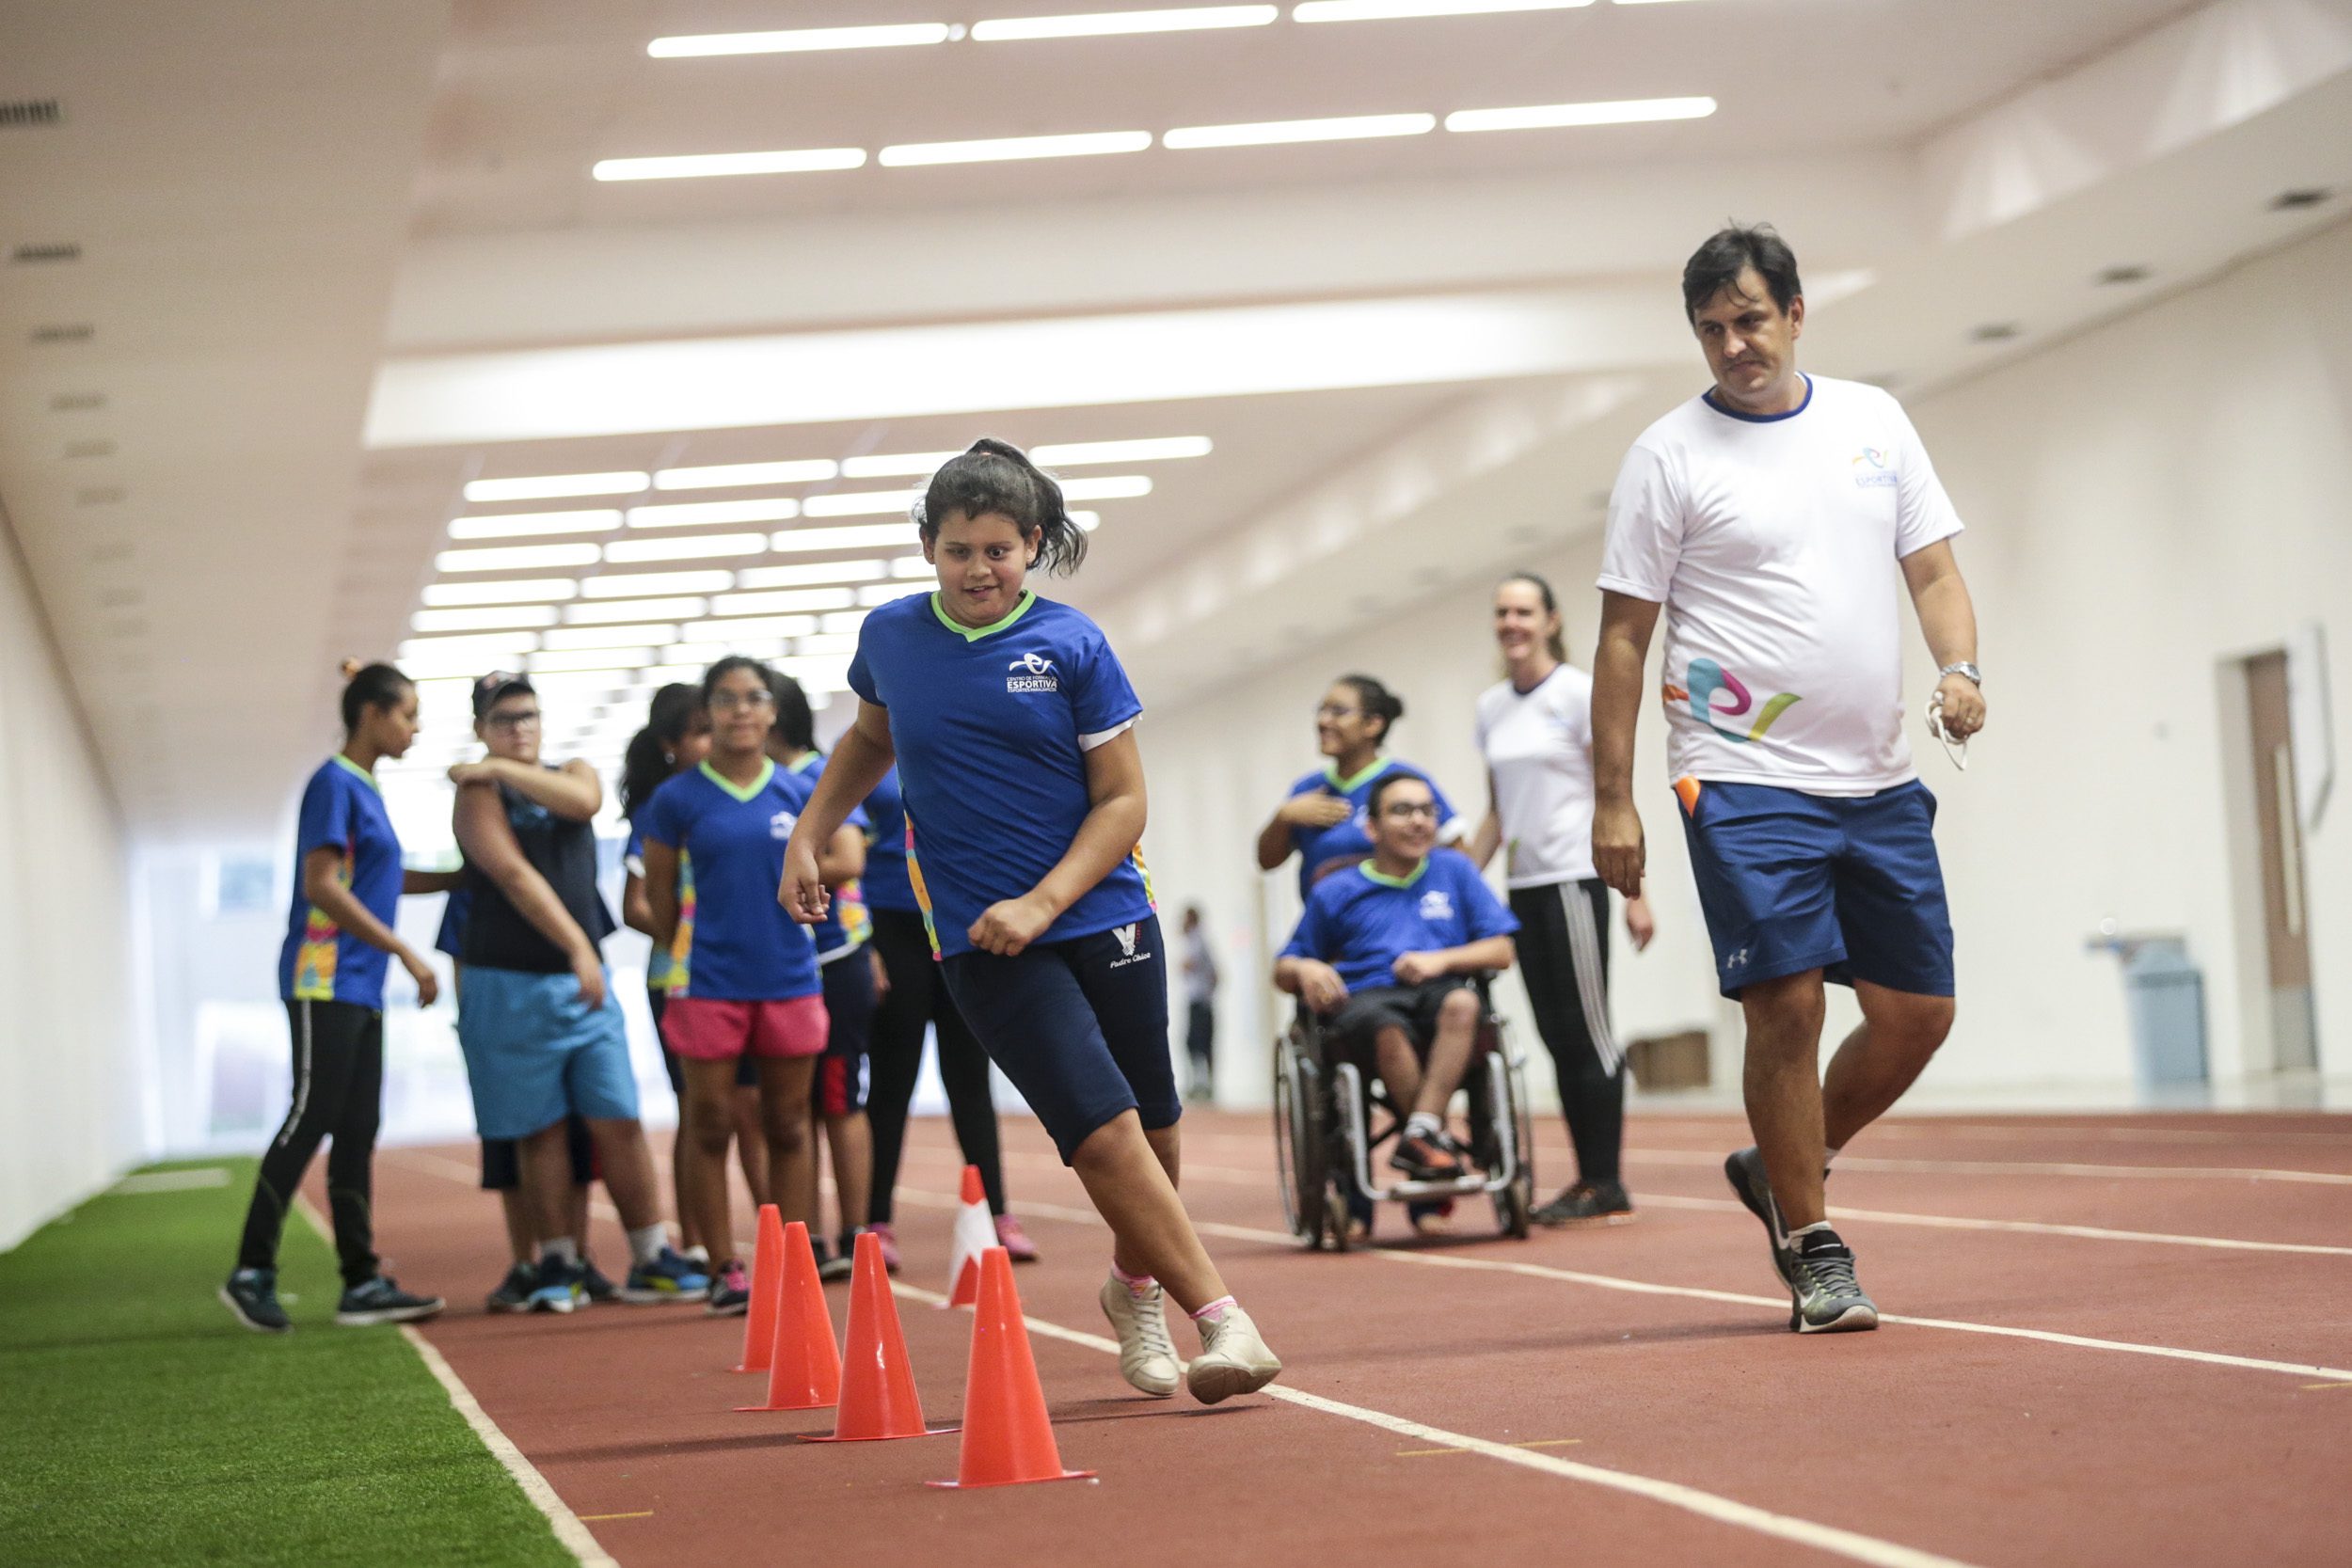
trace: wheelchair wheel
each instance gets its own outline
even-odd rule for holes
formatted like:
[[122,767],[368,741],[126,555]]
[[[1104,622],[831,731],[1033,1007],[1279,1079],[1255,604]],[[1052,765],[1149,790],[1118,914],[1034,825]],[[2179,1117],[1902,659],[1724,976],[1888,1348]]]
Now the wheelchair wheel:
[[1533,1183],[1531,1176],[1523,1172],[1510,1183],[1496,1194],[1494,1199],[1499,1227],[1507,1238],[1518,1240],[1527,1239],[1531,1232],[1531,1218],[1533,1204]]
[[1323,1195],[1326,1187],[1323,1132],[1318,1113],[1320,1087],[1314,1065],[1284,1041],[1277,1047],[1274,1080],[1274,1117],[1279,1185],[1290,1233],[1311,1251],[1323,1246],[1328,1228]]

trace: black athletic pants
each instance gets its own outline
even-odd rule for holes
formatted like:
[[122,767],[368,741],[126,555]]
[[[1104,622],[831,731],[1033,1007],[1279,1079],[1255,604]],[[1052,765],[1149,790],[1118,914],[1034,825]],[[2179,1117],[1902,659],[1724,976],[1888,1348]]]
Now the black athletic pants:
[[1190,1069],[1188,1087],[1195,1096],[1206,1098],[1213,1092],[1216,1018],[1214,1003],[1209,1001],[1188,1002],[1186,1044]]
[[294,1001],[286,1003],[293,1036],[294,1094],[291,1111],[264,1153],[246,1223],[237,1266],[275,1269],[284,1222],[305,1172],[323,1140],[331,1139],[326,1180],[334,1237],[345,1286],[361,1285],[379,1272],[373,1242],[372,1158],[380,1120],[383,1076],[383,1022],[381,1012],[357,1004],[328,1001]]
[[902,911],[872,910],[873,943],[883,963],[890,986],[874,1014],[869,1044],[869,1096],[867,1110],[873,1139],[872,1223],[889,1223],[910,1105],[919,1073],[927,1024],[936,1032],[938,1063],[959,1146],[967,1163],[979,1168],[992,1214],[1004,1214],[1006,1205],[996,1115],[992,1097],[989,1058],[950,998],[920,914]]
[[1581,1180],[1595,1183],[1619,1180],[1624,1118],[1624,1058],[1610,1023],[1608,1007],[1609,893],[1602,880],[1589,879],[1511,890],[1508,903],[1522,926],[1517,937],[1518,959],[1538,1032],[1553,1059],[1564,1115],[1577,1155]]

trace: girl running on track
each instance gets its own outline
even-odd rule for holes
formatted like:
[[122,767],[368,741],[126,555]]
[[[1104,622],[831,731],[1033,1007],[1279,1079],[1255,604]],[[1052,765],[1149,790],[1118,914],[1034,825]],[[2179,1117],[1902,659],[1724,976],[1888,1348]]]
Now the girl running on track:
[[[710,751],[711,725],[697,685],[673,682],[654,693],[645,726],[631,738],[625,752],[620,796],[623,819],[630,825],[624,856],[623,923],[651,937],[653,928],[644,891],[642,819],[655,791],[672,777],[695,770]],[[755,1058],[740,1060],[733,1103],[733,1137],[738,1162],[755,1205],[769,1201],[766,1146],[762,1125]],[[659,1033],[670,990],[684,969],[686,940],[693,920],[694,894],[691,865],[681,863],[678,871],[679,935],[670,943],[653,942],[646,970],[648,1009]],[[662,1042],[663,1064],[679,1106],[678,1132],[673,1142],[673,1191],[683,1196],[687,1189],[684,1169],[689,1145],[683,1132],[685,1097],[682,1059]],[[680,1229],[686,1254],[707,1264],[712,1255],[691,1210],[680,1206]]]
[[1275,871],[1295,853],[1299,859],[1299,891],[1302,902],[1319,876],[1330,868],[1358,863],[1372,852],[1366,807],[1373,786],[1389,774],[1402,769],[1429,781],[1440,813],[1438,844],[1457,843],[1469,829],[1424,770],[1381,752],[1394,723],[1404,716],[1404,705],[1383,683],[1368,675],[1349,674],[1333,683],[1315,711],[1317,739],[1327,766],[1295,780],[1285,800],[1261,832],[1256,851],[1262,870]]
[[1099,1298],[1120,1338],[1121,1372],[1136,1388],[1163,1398],[1175,1392],[1180,1370],[1163,1314],[1163,1287],[1194,1320],[1203,1347],[1184,1377],[1204,1404],[1262,1387],[1281,1370],[1203,1248],[1177,1193],[1180,1103],[1169,1055],[1164,942],[1136,850],[1146,819],[1146,784],[1133,727],[1141,706],[1101,631],[1083,615],[1025,588],[1031,568],[1068,572],[1083,559],[1086,538],[1068,516],[1060,488],[1013,446],[983,439],[932,476],[915,522],[939,590],[886,603],[866,618],[848,679],[861,705],[791,837],[780,897],[803,924],[822,920],[829,903],[819,852],[897,759],[902,772],[914,887],[926,911],[948,989],[983,1045],[1033,1106],[1114,1235],[1113,1267]]
[[[812,1084],[828,1032],[815,942],[777,904],[785,844],[811,793],[809,782],[776,766],[765,750],[775,709],[767,668],[753,658],[730,656],[710,666],[700,689],[713,726],[710,754],[696,768],[658,787],[642,820],[644,892],[655,942],[667,947],[685,931],[684,972],[675,973],[661,1024],[665,1040],[684,1061],[687,1186],[680,1198],[719,1263],[711,1286],[710,1311],[739,1314],[749,1307],[749,1280],[734,1247],[724,1165],[739,1061],[755,1057],[772,1195],[785,1219],[817,1226],[815,1153],[809,1124]],[[862,853],[862,831],[839,824],[824,843],[829,858],[847,847]],[[691,866],[695,900],[691,924],[681,918],[680,865]]]
[[304,791],[297,822],[294,890],[279,965],[279,988],[292,1025],[294,1104],[262,1160],[234,1270],[218,1294],[242,1323],[259,1332],[284,1333],[292,1327],[276,1293],[278,1250],[287,1212],[320,1142],[332,1138],[327,1175],[329,1203],[343,1284],[336,1321],[347,1326],[417,1321],[442,1311],[443,1300],[408,1293],[380,1273],[373,1243],[372,1154],[380,1118],[383,1069],[383,987],[390,958],[397,958],[417,987],[420,1006],[432,1006],[438,989],[433,970],[393,929],[400,895],[450,891],[456,874],[404,872],[400,846],[373,773],[378,760],[405,755],[418,730],[418,695],[412,683],[389,664],[346,665],[341,707],[346,736],[343,747],[314,772]]
[[[1503,579],[1495,592],[1492,622],[1507,676],[1478,698],[1476,730],[1489,777],[1489,807],[1468,850],[1482,870],[1502,847],[1511,910],[1519,922],[1518,954],[1534,1020],[1554,1062],[1563,1112],[1577,1155],[1580,1180],[1533,1212],[1536,1221],[1550,1226],[1627,1223],[1634,1214],[1619,1171],[1624,1118],[1624,1058],[1610,1024],[1608,1006],[1609,892],[1594,872],[1590,847],[1594,802],[1591,743],[1591,677],[1567,662],[1555,596],[1544,578],[1522,571]],[[1625,925],[1636,953],[1646,947],[1656,927],[1645,897],[1626,903]]]

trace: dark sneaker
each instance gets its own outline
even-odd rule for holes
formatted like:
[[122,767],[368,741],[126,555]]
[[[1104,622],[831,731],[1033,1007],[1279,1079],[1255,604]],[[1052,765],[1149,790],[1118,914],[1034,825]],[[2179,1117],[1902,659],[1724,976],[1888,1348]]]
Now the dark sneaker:
[[617,1303],[625,1299],[623,1290],[601,1273],[592,1261],[583,1258],[582,1264],[584,1275],[583,1290],[588,1305],[605,1305]]
[[292,1324],[277,1297],[275,1269],[240,1268],[234,1272],[217,1292],[219,1298],[245,1327],[257,1332],[279,1334],[289,1332]]
[[550,1256],[542,1258],[536,1269],[536,1284],[529,1299],[531,1310],[568,1313],[586,1303],[586,1266],[579,1261],[567,1263]]
[[666,1245],[653,1261],[633,1267],[618,1294],[621,1301],[640,1305],[704,1300],[709,1292],[711,1280],[694,1262]]
[[531,1297],[538,1283],[537,1270],[530,1262],[514,1263],[501,1282],[485,1299],[485,1308],[491,1313],[522,1313],[531,1310]]
[[446,1306],[441,1298],[421,1296],[400,1290],[394,1278],[379,1275],[342,1292],[335,1322],[345,1326],[364,1326],[421,1321],[438,1315]]
[[748,1312],[750,1298],[750,1281],[741,1260],[730,1259],[708,1279],[707,1311],[712,1315],[743,1315]]
[[1799,1333],[1851,1332],[1875,1329],[1879,1323],[1877,1307],[1856,1282],[1853,1253],[1834,1231],[1823,1226],[1792,1239],[1790,1257],[1792,1306],[1790,1328]]
[[1439,1134],[1432,1136],[1407,1136],[1400,1138],[1388,1162],[1391,1167],[1419,1181],[1443,1181],[1455,1180],[1463,1174],[1461,1160],[1447,1147],[1448,1140]]
[[1550,1201],[1536,1208],[1531,1216],[1536,1223],[1551,1227],[1629,1224],[1635,1216],[1631,1200],[1620,1181],[1595,1183],[1581,1182],[1565,1189]]
[[848,1252],[835,1250],[831,1243],[819,1240],[812,1242],[819,1282],[833,1282],[850,1278],[853,1272],[853,1260]]
[[1766,1227],[1776,1272],[1787,1288],[1795,1289],[1789,1258],[1788,1237],[1757,1148],[1752,1145],[1726,1157],[1724,1167],[1725,1178],[1742,1203]]

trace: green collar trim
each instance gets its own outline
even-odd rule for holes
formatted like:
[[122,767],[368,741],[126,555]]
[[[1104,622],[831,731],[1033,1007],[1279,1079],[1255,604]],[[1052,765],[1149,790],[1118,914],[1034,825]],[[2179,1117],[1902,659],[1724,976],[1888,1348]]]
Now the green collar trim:
[[721,773],[707,759],[699,765],[702,774],[727,793],[739,802],[747,803],[765,790],[772,781],[775,771],[775,764],[771,758],[763,758],[762,769],[757,779],[749,786],[739,786]]
[[1335,764],[1326,763],[1325,777],[1333,789],[1343,794],[1348,794],[1375,778],[1391,765],[1391,759],[1384,753],[1375,753],[1372,762],[1356,775],[1343,779],[1338,774]]
[[823,753],[819,751],[812,750],[788,766],[788,771],[795,775],[801,774],[823,759]]
[[362,768],[340,752],[334,754],[332,761],[366,784],[371,788],[380,793],[380,784],[371,771]]
[[1011,611],[995,623],[981,628],[968,627],[955,620],[945,610],[941,594],[934,592],[930,597],[930,605],[940,624],[961,636],[968,642],[973,642],[1007,629],[1025,615],[1038,600],[1035,593],[1025,588],[1022,597]]
[[1429,857],[1424,856],[1407,877],[1396,878],[1375,870],[1374,861],[1369,858],[1359,863],[1359,868],[1366,879],[1381,886],[1399,889],[1410,888],[1422,879],[1429,867]]

